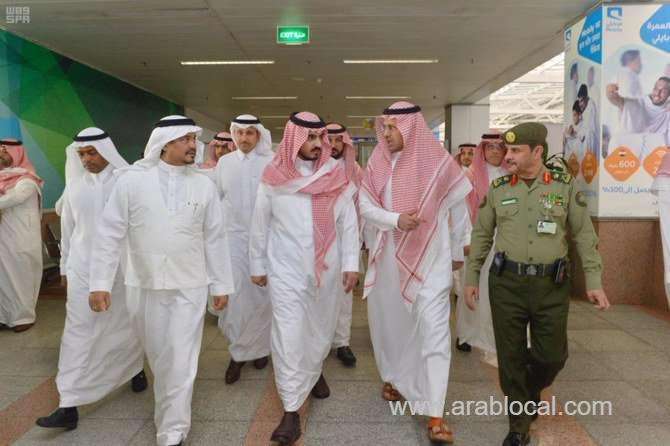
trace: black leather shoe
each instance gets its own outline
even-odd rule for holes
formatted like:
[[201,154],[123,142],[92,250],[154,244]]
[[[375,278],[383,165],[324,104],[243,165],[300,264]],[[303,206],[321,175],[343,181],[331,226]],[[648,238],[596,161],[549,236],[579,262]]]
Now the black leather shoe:
[[330,397],[330,390],[322,373],[317,382],[313,388],[311,392],[312,396],[318,399],[324,399]]
[[37,425],[44,428],[64,428],[67,430],[73,430],[77,428],[78,420],[78,411],[76,407],[72,407],[68,408],[59,408],[47,417],[41,417],[36,420]]
[[509,432],[503,443],[503,446],[527,446],[530,442],[530,438],[527,433],[523,434],[516,432]]
[[458,338],[456,338],[456,347],[459,351],[466,352],[471,352],[472,348],[470,344],[466,343],[460,343],[460,342]]
[[269,361],[269,356],[264,356],[266,357],[259,358],[254,360],[253,363],[254,367],[259,370],[263,369],[268,365]]
[[240,379],[241,371],[242,367],[244,366],[245,362],[236,362],[231,358],[229,365],[226,371],[225,378],[225,384],[232,384],[236,382]]
[[336,353],[337,358],[341,361],[344,366],[349,367],[355,367],[357,361],[355,356],[353,352],[349,346],[345,346],[337,348]]
[[133,392],[138,393],[142,392],[146,390],[148,386],[147,378],[143,369],[136,375],[132,378],[131,383],[131,388]]

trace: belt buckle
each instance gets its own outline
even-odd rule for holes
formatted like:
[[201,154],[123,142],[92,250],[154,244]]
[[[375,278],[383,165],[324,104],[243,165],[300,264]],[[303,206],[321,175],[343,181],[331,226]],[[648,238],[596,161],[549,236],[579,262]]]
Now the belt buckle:
[[536,276],[538,274],[538,270],[536,266],[531,264],[526,266],[526,275],[532,276]]

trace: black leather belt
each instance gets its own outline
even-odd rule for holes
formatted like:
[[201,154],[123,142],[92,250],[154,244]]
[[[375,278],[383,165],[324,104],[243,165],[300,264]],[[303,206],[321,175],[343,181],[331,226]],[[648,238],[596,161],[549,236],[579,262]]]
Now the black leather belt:
[[506,259],[504,267],[504,270],[512,272],[520,276],[527,276],[542,277],[553,276],[555,272],[555,264],[529,264],[519,263]]

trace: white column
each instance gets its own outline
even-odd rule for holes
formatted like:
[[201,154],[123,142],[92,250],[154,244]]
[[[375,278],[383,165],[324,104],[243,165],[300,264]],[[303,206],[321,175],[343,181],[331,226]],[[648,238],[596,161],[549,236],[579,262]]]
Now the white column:
[[478,143],[482,134],[486,132],[489,128],[489,105],[485,104],[481,105],[477,104],[450,104],[445,107],[445,147],[453,154],[461,143]]

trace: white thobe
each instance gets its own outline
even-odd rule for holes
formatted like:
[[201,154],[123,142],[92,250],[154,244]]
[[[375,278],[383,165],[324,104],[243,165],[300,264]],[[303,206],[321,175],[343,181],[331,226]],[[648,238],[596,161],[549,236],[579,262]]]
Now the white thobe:
[[[250,237],[250,252],[251,274],[255,276],[268,275],[268,289],[272,306],[271,350],[276,384],[285,411],[297,411],[306,399],[322,372],[322,364],[329,353],[342,300],[333,295],[330,290],[342,283],[342,271],[358,272],[359,250],[359,237],[356,211],[352,198],[344,193],[340,196],[334,208],[337,234],[337,241],[332,244],[326,254],[325,261],[327,269],[321,273],[320,287],[316,283],[312,211],[312,196],[304,193],[280,193],[262,183],[258,190]],[[296,159],[296,167],[303,176],[311,175],[314,163]]]
[[99,174],[85,173],[81,179],[69,185],[64,196],[61,217],[61,274],[67,276],[66,320],[61,342],[56,384],[60,395],[60,407],[72,407],[92,403],[99,400],[122,384],[127,382],[143,369],[143,353],[139,339],[132,328],[126,302],[126,296],[122,272],[118,272],[112,289],[111,306],[108,312],[98,313],[92,311],[89,306],[89,274],[93,243],[103,210],[116,181],[113,166],[109,165]]
[[641,97],[643,96],[642,87],[639,74],[627,67],[621,67],[617,72],[615,84],[618,86],[618,94],[622,97],[631,99]]
[[584,134],[595,135],[595,138],[591,140],[595,147],[588,147],[597,155],[600,151],[598,134],[600,136],[600,125],[597,105],[593,98],[590,98],[586,108],[583,112],[582,117],[582,122],[581,127]]
[[110,291],[119,260],[122,240],[128,238],[128,264],[125,276],[128,305],[133,325],[141,341],[154,377],[155,415],[158,446],[176,444],[185,439],[190,429],[192,392],[197,371],[208,292],[216,296],[234,292],[229,255],[224,233],[220,202],[214,184],[206,177],[185,166],[172,166],[160,161],[157,166],[144,170],[126,172],[119,178],[105,209],[94,248],[95,254],[91,268],[91,291]]
[[23,178],[5,194],[0,196],[0,323],[11,327],[35,322],[35,309],[40,288],[43,266],[41,233],[40,192],[39,186],[32,179]]
[[[337,298],[341,300],[340,310],[338,315],[335,333],[332,344],[332,348],[338,348],[348,346],[350,345],[353,310],[353,291],[345,293],[341,280],[333,290]],[[362,237],[366,230],[364,227],[361,231],[359,227],[359,233]],[[338,162],[343,165],[346,163],[343,157]],[[338,243],[342,243],[342,240],[338,238]]]
[[[452,288],[455,292],[456,296],[461,297],[463,296],[463,289],[465,281],[465,267],[463,267],[458,270],[453,272],[452,276],[453,280]],[[463,171],[467,178],[469,178],[470,172],[470,168],[465,166],[461,166],[462,171]],[[470,243],[469,235],[468,233],[466,240],[465,246],[468,246]]]
[[[452,284],[452,260],[463,261],[463,249],[470,226],[465,200],[461,200],[450,208],[443,206],[439,211],[437,229],[431,242],[438,244],[437,254],[409,311],[401,293],[394,239],[391,231],[397,228],[399,214],[386,210],[392,208],[392,182],[390,177],[384,189],[383,208],[376,206],[364,192],[359,195],[360,212],[367,224],[372,224],[380,231],[388,231],[385,244],[377,260],[375,285],[368,293],[368,318],[376,363],[383,381],[390,383],[400,392],[407,401],[418,402],[426,409],[424,415],[434,417],[443,417],[449,376],[451,353],[449,320],[450,316],[450,304],[449,295]],[[380,233],[375,244],[380,243]],[[372,274],[372,268],[368,268],[368,274]],[[376,245],[370,252],[378,250]],[[450,234],[450,215],[452,230]],[[397,156],[393,160],[394,167]]]
[[249,256],[249,232],[259,184],[264,168],[272,159],[272,154],[260,155],[254,150],[247,154],[239,149],[222,157],[217,165],[216,171],[217,183],[222,199],[223,213],[225,217],[225,230],[231,253],[231,259],[236,292],[230,295],[227,307],[220,313],[218,326],[229,341],[229,350],[232,357],[237,362],[248,361],[267,356],[270,352],[270,335],[272,316],[272,311],[267,289],[256,286],[250,281]]
[[[460,343],[467,343],[486,352],[496,354],[495,340],[492,322],[492,317],[489,296],[488,277],[489,279],[489,269],[492,263],[495,252],[492,247],[481,270],[479,285],[479,299],[476,309],[473,311],[468,308],[465,302],[466,301],[463,290],[458,294],[463,297],[457,301],[457,308],[456,331]],[[492,181],[507,174],[505,170],[500,167],[496,167],[487,163],[488,179]]]
[[628,147],[642,160],[659,146],[667,145],[670,141],[670,111],[663,105],[658,106],[653,104],[650,97],[646,96],[629,99],[625,99],[621,112],[620,125],[610,142],[610,151],[622,145]]

